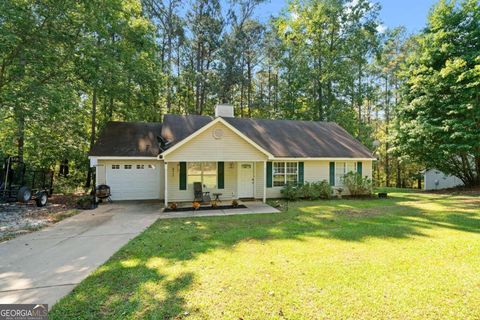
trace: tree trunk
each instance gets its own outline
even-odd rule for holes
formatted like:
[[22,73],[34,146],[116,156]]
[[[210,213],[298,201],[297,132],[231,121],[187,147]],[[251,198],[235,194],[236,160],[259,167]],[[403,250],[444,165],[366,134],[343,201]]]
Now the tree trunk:
[[17,113],[17,127],[18,125],[17,132],[17,154],[20,159],[23,160],[24,154],[24,150],[25,130],[25,116],[22,110],[19,110],[21,111]]
[[[388,78],[386,75],[385,82],[385,112],[386,126],[385,131],[386,137],[389,137],[390,111],[389,108],[389,103],[388,82]],[[389,147],[388,138],[386,144],[385,157],[385,163],[386,183],[386,187],[390,187],[390,171],[389,156],[388,151]]]
[[[97,93],[97,89],[95,86],[93,90],[92,100],[92,104],[91,125],[90,146],[90,150],[92,149],[95,142],[96,130],[96,125]],[[90,188],[91,184],[92,172],[90,169],[90,165],[88,163],[88,168],[87,177],[85,185],[86,188]]]
[[396,186],[397,188],[401,188],[402,187],[401,174],[401,166],[399,162],[397,160],[397,171],[396,182]]

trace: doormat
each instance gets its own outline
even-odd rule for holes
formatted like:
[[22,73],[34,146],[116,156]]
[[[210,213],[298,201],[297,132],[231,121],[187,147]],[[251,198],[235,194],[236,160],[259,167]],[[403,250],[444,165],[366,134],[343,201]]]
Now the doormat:
[[195,211],[214,210],[234,209],[246,208],[248,208],[244,205],[239,204],[241,205],[239,205],[235,207],[231,205],[221,205],[214,208],[215,207],[207,206],[202,206],[196,210],[195,209],[194,211],[192,207],[183,207],[175,209],[167,208],[164,209],[164,212],[176,212]]

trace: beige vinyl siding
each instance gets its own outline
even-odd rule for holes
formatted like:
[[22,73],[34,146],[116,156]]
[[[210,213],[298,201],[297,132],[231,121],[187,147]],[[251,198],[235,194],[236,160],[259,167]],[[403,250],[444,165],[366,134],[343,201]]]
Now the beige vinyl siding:
[[[164,159],[168,162],[177,161],[257,161],[266,160],[267,156],[222,123],[218,123],[187,142],[169,154],[165,155]],[[223,135],[220,139],[215,138],[213,134],[215,130],[221,130]]]
[[[187,184],[187,190],[180,190],[179,185],[179,162],[168,162],[168,202],[177,201],[193,201],[194,196],[192,184]],[[225,162],[224,167],[224,189],[211,188],[209,189],[204,188],[203,191],[207,192],[208,190],[213,200],[213,193],[223,193],[219,200],[228,200],[236,198],[237,182],[237,163],[233,162]]]
[[[317,182],[325,180],[329,183],[329,165],[330,161],[308,160],[304,161],[304,182]],[[366,176],[371,179],[372,177],[372,160],[362,161],[362,176]],[[272,187],[267,189],[267,198],[281,198],[282,196],[281,191],[282,187]],[[346,190],[341,194],[348,195],[348,190]],[[345,161],[353,163],[358,161],[353,160]],[[342,160],[337,162],[343,162]],[[337,161],[331,160],[335,162]]]
[[98,163],[95,169],[96,169],[96,185],[106,184],[106,168],[105,164],[101,163]]
[[372,179],[373,161],[371,160],[367,161],[362,161],[363,165],[362,170],[362,176],[365,177],[365,176],[371,179]]
[[263,190],[265,182],[264,177],[264,163],[262,162],[256,162],[255,165],[255,184],[256,182],[255,189],[255,198],[259,199],[263,199]]
[[[164,172],[163,161],[155,160],[103,160],[99,159],[97,166],[97,175],[96,184],[105,183],[111,187],[112,193],[112,199],[117,200],[155,199],[164,199]],[[132,167],[128,172],[124,171],[124,165],[131,165]],[[119,165],[121,169],[112,170],[112,165]],[[155,190],[155,195],[144,196],[152,190]],[[136,165],[144,165],[144,169],[137,169]],[[146,182],[145,176],[148,175],[149,180]],[[155,167],[149,170],[148,165]]]

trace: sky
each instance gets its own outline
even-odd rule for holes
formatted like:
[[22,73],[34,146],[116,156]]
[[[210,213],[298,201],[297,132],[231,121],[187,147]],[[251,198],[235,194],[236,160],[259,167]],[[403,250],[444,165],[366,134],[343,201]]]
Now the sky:
[[[404,25],[409,33],[414,33],[420,31],[425,26],[430,8],[439,0],[376,0],[382,7],[380,14],[380,18],[386,27],[391,28]],[[270,15],[278,15],[283,8],[287,6],[287,0],[268,0],[256,10],[258,17],[262,20],[267,20]]]

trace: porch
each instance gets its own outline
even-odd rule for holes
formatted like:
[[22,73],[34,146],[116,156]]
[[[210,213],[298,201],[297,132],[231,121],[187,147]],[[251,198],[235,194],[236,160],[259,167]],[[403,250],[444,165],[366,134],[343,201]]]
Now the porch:
[[160,219],[180,218],[193,217],[223,216],[236,215],[258,214],[277,213],[281,211],[267,204],[260,201],[243,201],[239,204],[245,205],[245,208],[223,209],[200,210],[200,211],[193,210],[185,211],[173,211],[167,212],[163,211],[160,215]]
[[164,162],[164,178],[165,192],[164,197],[165,207],[172,202],[192,202],[194,198],[193,182],[202,182],[203,192],[209,192],[213,201],[217,197],[213,194],[218,194],[220,204],[227,204],[234,199],[254,199],[261,200],[264,204],[267,196],[266,191],[266,161],[245,161],[226,161],[216,162],[212,161],[194,162]]

